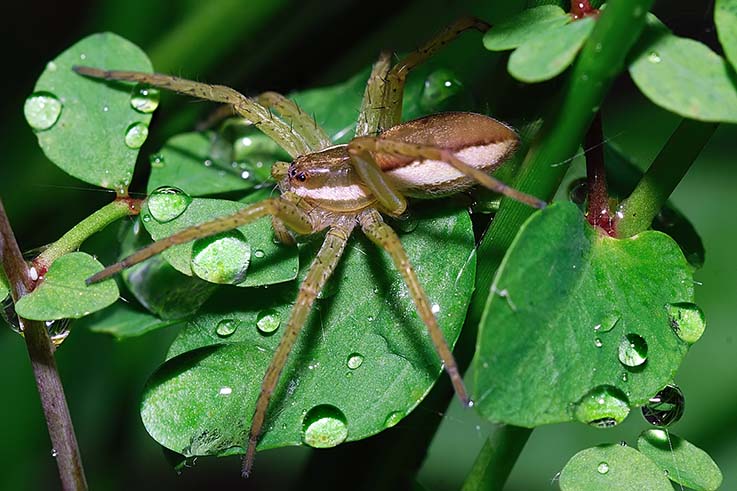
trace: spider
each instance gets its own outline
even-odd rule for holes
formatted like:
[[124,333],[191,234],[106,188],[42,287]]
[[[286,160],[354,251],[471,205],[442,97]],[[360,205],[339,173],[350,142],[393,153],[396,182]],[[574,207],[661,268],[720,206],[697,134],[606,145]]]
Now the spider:
[[[469,17],[459,19],[424,45],[393,66],[389,53],[382,53],[372,69],[364,93],[354,139],[347,144],[333,145],[323,129],[293,102],[275,92],[266,92],[253,100],[226,86],[205,84],[165,75],[75,66],[75,72],[94,78],[138,82],[229,105],[231,111],[255,125],[293,157],[292,163],[276,162],[271,171],[282,195],[253,204],[236,213],[185,229],[167,238],[155,242],[89,278],[88,283],[97,282],[174,246],[236,228],[270,215],[275,235],[282,242],[293,243],[296,235],[308,235],[327,230],[324,240],[301,285],[284,333],[263,378],[248,436],[242,471],[244,478],[250,474],[270,401],[288,357],[317,297],[336,268],[354,229],[359,228],[372,241],[388,253],[407,286],[420,317],[427,327],[433,344],[459,398],[466,407],[472,405],[452,353],[438,325],[425,292],[395,231],[383,221],[382,214],[397,218],[407,210],[407,197],[429,199],[450,195],[469,188],[476,183],[534,207],[545,207],[545,202],[509,187],[489,175],[511,155],[518,143],[518,136],[509,126],[487,116],[463,112],[444,112],[400,124],[405,79],[410,71],[464,31],[474,29],[484,32],[490,27],[481,20]],[[281,117],[273,117],[272,108]]]

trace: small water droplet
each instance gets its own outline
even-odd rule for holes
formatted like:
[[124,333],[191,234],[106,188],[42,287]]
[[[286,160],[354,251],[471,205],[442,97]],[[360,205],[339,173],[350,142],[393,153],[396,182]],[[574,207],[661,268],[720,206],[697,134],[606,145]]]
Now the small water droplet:
[[227,387],[221,387],[219,390],[219,395],[221,395],[226,396],[231,394],[232,393],[232,389],[233,388],[225,386]]
[[347,361],[347,365],[349,369],[354,370],[360,367],[364,360],[364,356],[359,353],[353,353],[349,355]]
[[396,229],[403,233],[411,233],[418,227],[419,221],[414,214],[408,212],[396,219],[394,222]]
[[279,312],[273,309],[267,309],[260,312],[257,317],[257,329],[263,334],[271,334],[277,330],[281,322],[281,318]]
[[142,217],[143,222],[145,222],[147,223],[151,221],[151,216],[148,214],[144,214]]
[[607,314],[602,318],[601,322],[594,326],[594,330],[601,333],[610,331],[617,325],[621,318],[621,313],[614,311]]
[[142,113],[152,113],[159,106],[160,93],[159,89],[143,84],[138,84],[133,90],[130,102],[132,108]]
[[345,441],[348,435],[348,427],[345,415],[336,407],[331,405],[323,404],[314,407],[307,412],[304,417],[302,422],[303,426],[302,437],[305,444],[315,448],[329,448],[334,447]]
[[241,178],[245,180],[249,179],[251,176],[250,172],[246,170],[245,170],[241,172]]
[[175,187],[167,186],[163,186],[154,190],[148,198],[148,208],[152,217],[159,223],[166,223],[175,219],[183,214],[192,202],[192,198],[181,190]]
[[389,414],[385,420],[384,425],[386,428],[390,428],[394,426],[402,420],[404,416],[404,413],[400,411],[396,411]]
[[262,258],[265,256],[265,252],[263,250],[259,249],[258,249],[254,251],[254,257],[258,258]]
[[87,57],[86,54],[82,53],[81,55],[80,53],[80,59],[82,60],[86,60]]
[[52,72],[56,71],[58,67],[56,63],[52,61],[51,61],[47,63],[46,68],[47,70]]
[[619,361],[624,365],[630,367],[636,367],[644,364],[647,360],[648,345],[644,338],[634,333],[629,333],[622,337],[619,345],[618,354]]
[[209,282],[223,284],[237,284],[242,282],[245,278],[250,261],[251,250],[249,244],[241,232],[237,230],[233,230],[195,241],[192,251],[191,267],[195,275]]
[[648,61],[656,64],[661,62],[662,60],[660,56],[657,52],[653,51],[648,54]]
[[165,167],[165,163],[164,159],[163,154],[159,153],[155,154],[152,154],[149,159],[150,165],[154,168],[161,168]]
[[616,387],[608,385],[602,385],[594,388],[581,398],[574,406],[574,416],[580,421],[593,426],[600,427],[609,427],[614,426],[622,422],[626,417],[630,410],[628,401],[626,395]]
[[205,159],[203,163],[205,167],[211,167],[213,165],[213,161],[209,159]]
[[221,337],[228,337],[235,333],[239,325],[239,321],[232,319],[223,319],[218,322],[216,329],[216,334]]
[[596,338],[595,337],[594,342],[595,347],[600,348],[603,346],[603,343],[601,339],[600,338]]
[[109,106],[105,105],[102,107],[102,111],[105,112],[109,112]]
[[367,315],[367,319],[369,322],[373,322],[374,318],[373,316],[369,315],[368,317]]
[[588,184],[586,178],[575,179],[569,186],[568,189],[568,196],[570,201],[571,201],[580,207],[584,205],[588,197]]
[[642,413],[645,420],[650,424],[661,427],[667,427],[681,419],[685,409],[685,397],[679,387],[671,383],[653,396],[646,405],[642,407]]
[[60,100],[54,95],[48,92],[36,92],[27,98],[24,105],[24,114],[28,123],[34,130],[41,131],[51,128],[58,120],[62,111],[63,106]]
[[426,109],[438,109],[444,102],[458,94],[462,91],[463,85],[451,71],[446,69],[438,69],[431,73],[424,81],[420,98],[420,105]]
[[129,148],[136,149],[141,147],[146,140],[148,135],[148,126],[140,121],[132,124],[127,128],[124,139],[125,143]]
[[431,312],[435,314],[439,313],[441,309],[439,305],[437,304],[433,304],[431,307]]
[[51,453],[52,458],[56,458],[58,455],[58,451],[54,448],[52,448]]
[[668,314],[670,325],[673,330],[680,339],[690,344],[695,343],[702,335],[705,329],[705,323],[704,314],[698,306],[692,303],[681,302],[683,303],[675,303],[666,305],[666,309]]
[[600,462],[597,467],[597,472],[601,474],[607,474],[609,470],[609,466],[607,462]]

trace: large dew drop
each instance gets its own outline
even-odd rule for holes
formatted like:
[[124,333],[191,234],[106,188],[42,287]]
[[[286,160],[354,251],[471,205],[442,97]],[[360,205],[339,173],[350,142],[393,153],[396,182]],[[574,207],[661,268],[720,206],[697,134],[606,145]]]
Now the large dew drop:
[[142,113],[151,113],[159,106],[160,92],[158,89],[144,84],[138,84],[133,90],[130,103],[132,108]]
[[681,419],[685,409],[685,398],[680,388],[675,385],[668,385],[651,398],[647,404],[641,408],[644,419],[653,425],[661,427],[667,427]]
[[618,354],[619,359],[622,364],[629,367],[635,367],[643,365],[647,359],[648,346],[645,340],[639,335],[632,333],[627,333],[621,340],[619,345]]
[[438,69],[430,74],[425,81],[421,92],[420,105],[425,109],[432,110],[436,110],[442,106],[444,102],[453,97],[462,91],[463,87],[461,83],[452,72],[446,69]]
[[213,283],[224,284],[237,284],[242,282],[245,278],[250,261],[251,248],[242,233],[237,230],[233,230],[198,240],[193,245],[191,266],[193,273],[202,279]]
[[216,334],[221,337],[228,337],[235,333],[238,327],[239,323],[236,319],[223,319],[218,322],[216,329]]
[[50,93],[46,92],[36,92],[27,98],[24,105],[24,114],[28,123],[34,130],[41,131],[51,128],[58,120],[62,111],[62,103],[57,97]]
[[260,312],[257,317],[257,329],[263,334],[267,335],[271,334],[277,330],[281,322],[280,313],[273,309],[267,309]]
[[182,215],[192,201],[192,198],[181,190],[175,187],[164,186],[155,189],[148,199],[148,207],[151,215],[158,223],[166,223]]
[[666,305],[670,326],[680,339],[690,344],[696,343],[705,330],[705,322],[703,313],[699,307],[692,303],[687,303],[675,303]]
[[126,146],[132,149],[137,149],[141,147],[148,137],[148,126],[140,121],[132,124],[127,128],[124,139]]
[[334,447],[345,441],[348,435],[348,428],[346,418],[342,411],[334,406],[325,404],[314,407],[306,413],[303,419],[303,428],[302,435],[304,443],[315,448],[329,448]]
[[574,416],[580,421],[593,426],[604,428],[614,426],[620,423],[626,418],[629,413],[630,409],[626,395],[620,390],[613,386],[607,385],[601,385],[591,390],[576,403],[574,409]]

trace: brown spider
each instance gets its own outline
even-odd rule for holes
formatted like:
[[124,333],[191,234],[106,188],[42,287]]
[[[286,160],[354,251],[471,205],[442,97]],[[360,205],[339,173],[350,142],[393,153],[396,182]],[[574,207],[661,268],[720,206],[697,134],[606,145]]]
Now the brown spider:
[[[243,466],[243,476],[249,476],[271,397],[293,346],[318,295],[337,266],[352,232],[358,225],[367,237],[386,251],[401,274],[460,400],[467,406],[472,405],[450,349],[438,325],[425,292],[396,233],[382,218],[382,214],[397,217],[406,211],[406,197],[431,199],[456,193],[478,184],[535,207],[544,207],[543,201],[510,188],[488,174],[506,160],[517,146],[518,137],[511,128],[487,116],[471,113],[453,112],[437,114],[400,124],[404,85],[407,73],[467,29],[488,30],[488,24],[473,18],[461,18],[426,44],[392,67],[389,54],[383,53],[374,65],[366,86],[354,139],[346,145],[333,145],[323,129],[293,102],[275,92],[267,92],[253,100],[228,87],[205,84],[165,75],[74,67],[75,72],[95,78],[139,82],[230,105],[233,112],[251,122],[288,152],[294,160],[289,164],[277,161],[271,172],[278,183],[281,196],[256,203],[236,213],[188,228],[144,248],[88,279],[88,283],[97,282],[174,246],[235,228],[270,215],[276,237],[287,244],[294,241],[293,234],[312,234],[328,229],[324,241],[301,286],[286,328],[263,379],[251,424]],[[269,109],[275,109],[281,117],[273,117]]]

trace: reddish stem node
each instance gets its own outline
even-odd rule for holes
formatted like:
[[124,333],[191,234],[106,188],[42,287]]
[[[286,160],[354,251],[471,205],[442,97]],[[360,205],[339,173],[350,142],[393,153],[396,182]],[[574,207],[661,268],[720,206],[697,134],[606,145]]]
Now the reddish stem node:
[[576,20],[586,17],[586,16],[597,15],[599,14],[599,9],[593,8],[588,0],[571,0],[571,4],[570,15]]
[[601,116],[598,111],[585,137],[587,178],[588,196],[588,206],[587,219],[591,225],[603,229],[609,236],[615,236],[615,224],[613,216],[610,210],[603,153],[603,134]]
[[130,211],[130,215],[133,216],[140,214],[141,207],[143,200],[141,199],[132,198],[129,196],[118,196],[115,201],[123,202],[127,204]]

